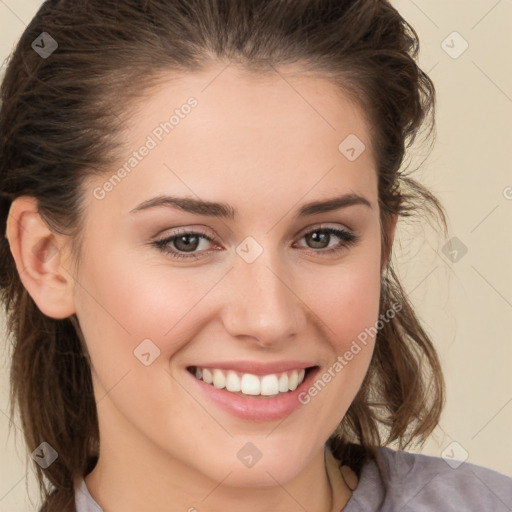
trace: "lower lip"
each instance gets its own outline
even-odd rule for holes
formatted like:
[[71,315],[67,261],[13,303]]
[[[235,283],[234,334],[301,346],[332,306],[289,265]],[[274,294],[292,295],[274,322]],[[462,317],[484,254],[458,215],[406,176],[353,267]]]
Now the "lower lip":
[[188,376],[208,398],[224,410],[236,417],[247,420],[264,422],[280,420],[288,416],[298,408],[303,405],[299,400],[299,395],[308,389],[315,376],[319,369],[318,367],[308,371],[303,382],[298,386],[296,390],[272,397],[263,397],[259,395],[256,397],[243,397],[223,389],[219,389],[214,386],[196,378],[188,370],[184,370]]

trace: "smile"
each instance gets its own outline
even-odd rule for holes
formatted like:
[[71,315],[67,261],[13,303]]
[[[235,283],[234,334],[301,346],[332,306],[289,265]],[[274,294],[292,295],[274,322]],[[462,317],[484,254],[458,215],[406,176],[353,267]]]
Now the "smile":
[[243,373],[233,370],[227,370],[215,368],[210,368],[190,367],[189,371],[198,379],[219,389],[223,389],[241,396],[275,396],[293,391],[304,381],[307,369],[301,368],[283,372],[264,375],[257,375],[250,373]]
[[295,411],[304,407],[303,403],[299,400],[299,395],[310,386],[321,368],[312,360],[308,361],[283,361],[270,362],[242,361],[231,361],[200,363],[194,366],[187,366],[185,373],[190,384],[189,388],[198,392],[208,401],[207,407],[211,404],[221,409],[230,415],[243,420],[262,422],[273,421],[281,421]]

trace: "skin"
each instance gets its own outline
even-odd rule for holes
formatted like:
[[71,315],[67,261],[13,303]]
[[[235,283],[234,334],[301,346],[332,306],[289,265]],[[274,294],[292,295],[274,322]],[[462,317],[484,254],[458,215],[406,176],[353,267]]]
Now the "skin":
[[[373,338],[316,397],[281,421],[255,422],[237,418],[216,406],[199,389],[190,387],[186,367],[198,362],[240,360],[267,362],[295,359],[313,361],[324,373],[363,330],[378,319],[382,250],[376,167],[364,113],[329,82],[291,70],[255,77],[221,65],[162,83],[142,99],[124,137],[126,151],[119,165],[144,143],[149,133],[192,95],[199,103],[134,169],[101,200],[93,194],[117,169],[86,181],[83,241],[79,267],[74,266],[66,237],[53,233],[37,214],[35,201],[25,197],[13,202],[7,232],[22,280],[43,313],[56,318],[77,315],[89,351],[100,427],[101,449],[98,465],[85,479],[88,489],[105,512],[217,510],[325,512],[342,508],[351,496],[335,465],[324,462],[324,443],[342,419],[360,386],[371,360]],[[237,212],[237,220],[220,219],[164,207],[129,213],[142,202],[163,194],[229,203]],[[198,260],[176,260],[150,243],[176,233],[177,228],[202,229],[214,242],[202,239]],[[299,219],[294,214],[306,202],[329,199],[349,192],[365,197],[372,206],[356,205]],[[343,247],[344,241],[332,234],[328,246],[343,248],[330,256],[303,236],[321,225],[349,230],[360,238],[354,245]],[[366,143],[366,150],[354,161],[349,161],[337,148],[350,133]],[[161,352],[150,366],[143,365],[132,353],[144,339],[151,339]],[[250,235],[264,250],[250,265],[235,250]],[[263,454],[261,460],[249,469],[242,464],[236,454],[249,441]],[[58,251],[51,258],[37,258],[34,249],[43,240]],[[327,471],[337,484],[332,495]]]

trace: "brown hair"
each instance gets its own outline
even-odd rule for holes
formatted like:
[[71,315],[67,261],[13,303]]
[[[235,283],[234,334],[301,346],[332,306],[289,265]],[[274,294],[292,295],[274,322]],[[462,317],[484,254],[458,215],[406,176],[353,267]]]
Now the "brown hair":
[[[0,232],[4,233],[10,203],[23,194],[37,198],[40,213],[54,230],[80,238],[82,187],[87,174],[105,172],[115,160],[123,125],[130,115],[127,105],[154,84],[163,71],[189,72],[202,69],[216,61],[229,62],[258,75],[293,63],[329,78],[356,102],[368,118],[372,133],[371,143],[378,168],[378,186],[384,254],[391,250],[386,229],[393,215],[406,216],[426,212],[446,229],[444,210],[434,195],[402,169],[406,152],[424,125],[430,138],[434,126],[435,90],[432,82],[416,63],[419,45],[416,32],[386,0],[126,0],[122,2],[51,0],[45,2],[24,32],[8,64],[1,90],[0,133]],[[43,315],[22,285],[6,240],[0,237],[0,285],[13,344],[11,379],[11,414],[18,405],[25,438],[30,451],[46,440],[59,454],[58,459],[45,470],[35,466],[46,511],[74,510],[73,478],[91,471],[98,450],[99,434],[90,370],[73,318],[58,320]],[[358,472],[366,457],[374,455],[376,447],[396,442],[403,448],[413,441],[423,442],[437,424],[443,403],[444,385],[439,361],[430,338],[421,325],[389,261],[383,278],[380,305],[382,315],[398,302],[402,309],[378,331],[375,350],[364,382],[340,426],[328,441],[336,456]],[[44,31],[58,42],[58,49],[43,59],[30,45]]]

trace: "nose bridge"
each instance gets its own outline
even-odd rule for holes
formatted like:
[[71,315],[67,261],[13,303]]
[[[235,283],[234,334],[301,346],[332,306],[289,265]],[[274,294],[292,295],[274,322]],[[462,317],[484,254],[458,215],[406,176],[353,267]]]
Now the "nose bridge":
[[[283,341],[300,330],[303,322],[301,303],[293,292],[293,285],[290,281],[291,272],[287,271],[282,263],[282,255],[267,247],[251,263],[249,259],[244,259],[244,255],[236,258],[234,268],[230,275],[233,293],[224,320],[226,329],[234,336],[249,336],[257,339],[260,344],[265,345],[275,344]],[[245,247],[240,244],[239,250]]]

